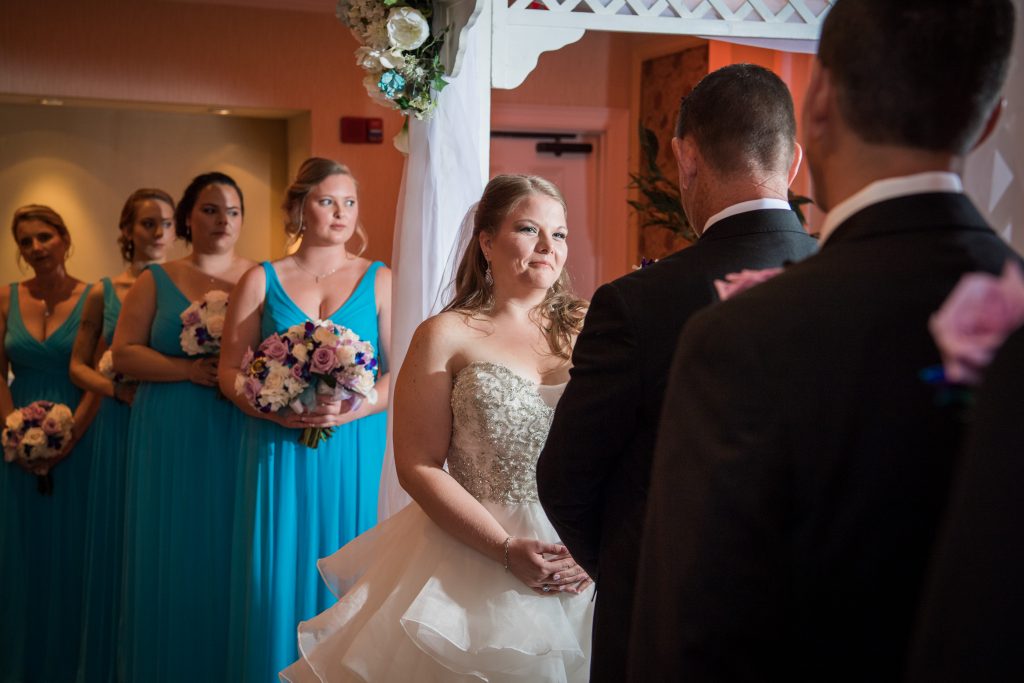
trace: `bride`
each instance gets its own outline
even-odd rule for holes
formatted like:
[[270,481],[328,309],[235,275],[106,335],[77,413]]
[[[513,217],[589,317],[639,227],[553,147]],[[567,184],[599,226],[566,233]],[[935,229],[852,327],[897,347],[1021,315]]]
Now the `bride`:
[[293,683],[312,681],[431,682],[472,681],[574,682],[588,679],[593,583],[556,537],[536,498],[535,463],[546,438],[554,407],[568,378],[571,350],[585,311],[585,302],[571,295],[563,268],[567,252],[565,202],[555,185],[536,176],[502,175],[490,180],[476,209],[472,233],[456,275],[454,301],[440,314],[424,322],[415,333],[395,389],[395,455],[399,480],[416,502],[319,563],[322,575],[340,599],[333,607],[298,626],[301,659],[280,675]]

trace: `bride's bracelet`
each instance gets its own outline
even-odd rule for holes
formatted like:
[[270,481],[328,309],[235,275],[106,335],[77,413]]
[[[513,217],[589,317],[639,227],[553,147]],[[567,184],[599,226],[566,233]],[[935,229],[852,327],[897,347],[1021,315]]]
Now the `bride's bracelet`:
[[504,551],[504,568],[506,571],[510,571],[509,544],[513,537],[511,536],[507,536],[503,543]]

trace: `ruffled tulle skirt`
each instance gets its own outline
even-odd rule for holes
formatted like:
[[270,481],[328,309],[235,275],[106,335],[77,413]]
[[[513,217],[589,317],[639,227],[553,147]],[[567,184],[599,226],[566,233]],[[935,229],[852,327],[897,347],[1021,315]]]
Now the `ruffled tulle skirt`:
[[[319,563],[322,576],[340,599],[330,609],[299,625],[298,638],[302,658],[282,673],[282,679],[293,683],[359,681],[386,683],[479,682],[566,683],[588,681],[594,588],[582,594],[537,595],[498,564],[446,534],[414,503]],[[558,540],[539,503],[508,505],[483,503],[509,534],[552,542]]]

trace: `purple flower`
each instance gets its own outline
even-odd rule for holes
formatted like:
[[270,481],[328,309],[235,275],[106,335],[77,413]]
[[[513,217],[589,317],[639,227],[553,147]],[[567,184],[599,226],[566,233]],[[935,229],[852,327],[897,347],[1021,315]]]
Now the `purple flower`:
[[283,362],[287,356],[289,351],[287,345],[276,333],[261,343],[260,349],[268,359],[279,362]]
[[40,402],[35,402],[22,409],[23,418],[27,421],[37,422],[45,419],[48,411]]
[[197,309],[189,309],[182,313],[181,318],[183,325],[187,327],[196,325],[201,322],[201,316]]
[[337,355],[333,349],[324,347],[319,347],[313,353],[311,359],[311,371],[316,374],[326,374],[333,370],[337,365]]

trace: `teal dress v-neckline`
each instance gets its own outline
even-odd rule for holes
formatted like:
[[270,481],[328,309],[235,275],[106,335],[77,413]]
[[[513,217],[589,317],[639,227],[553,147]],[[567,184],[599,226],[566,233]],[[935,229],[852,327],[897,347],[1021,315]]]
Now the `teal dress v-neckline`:
[[[188,680],[231,680],[227,674],[230,646],[229,606],[241,597],[232,594],[230,561],[239,446],[247,417],[217,394],[216,389],[184,381],[141,383],[135,395],[128,426],[124,515],[124,570],[121,613],[120,656],[124,679],[154,683]],[[181,313],[190,303],[161,266],[149,266],[154,281],[156,302],[148,346],[166,356],[186,357],[180,343]]]
[[[228,680],[275,681],[279,671],[296,659],[296,626],[336,601],[319,576],[316,562],[376,524],[377,498],[386,435],[386,413],[382,412],[336,427],[330,439],[313,451],[298,443],[299,431],[284,428],[265,419],[252,419],[247,428],[238,478],[243,488],[235,542],[242,586],[235,591],[246,596],[246,601],[232,610],[232,631],[244,631],[247,635],[231,658],[234,668],[229,673]],[[374,261],[360,279],[350,296],[328,319],[348,328],[379,349],[377,306],[375,291],[376,274],[383,264]],[[285,291],[271,263],[263,263],[266,285],[260,331],[263,339],[310,320]]]
[[[52,469],[53,495],[43,496],[37,492],[36,478],[10,463],[0,463],[0,586],[0,681],[42,680],[73,681],[78,660],[83,590],[84,526],[87,507],[86,489],[91,467],[90,439],[87,432],[69,456]],[[69,367],[71,353],[85,301],[92,287],[87,285],[67,319],[43,341],[31,336],[22,320],[17,282],[11,284],[4,346],[14,377],[10,390],[16,407],[23,407],[36,400],[47,400],[67,405],[74,412],[83,394],[70,380]]]

